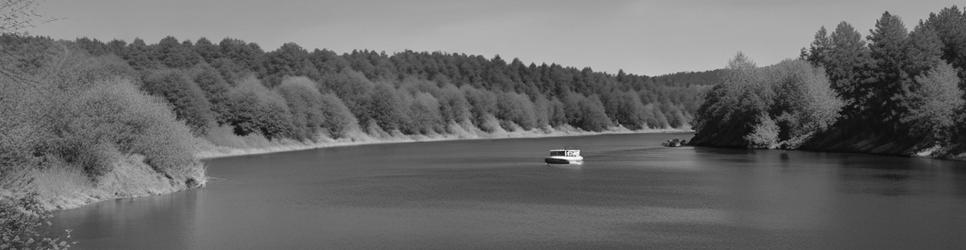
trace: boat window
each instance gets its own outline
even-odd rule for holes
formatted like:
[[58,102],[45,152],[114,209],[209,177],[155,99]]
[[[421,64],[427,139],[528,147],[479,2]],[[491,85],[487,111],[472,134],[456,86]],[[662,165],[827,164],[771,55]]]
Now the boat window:
[[565,151],[551,151],[550,154],[550,156],[565,156]]

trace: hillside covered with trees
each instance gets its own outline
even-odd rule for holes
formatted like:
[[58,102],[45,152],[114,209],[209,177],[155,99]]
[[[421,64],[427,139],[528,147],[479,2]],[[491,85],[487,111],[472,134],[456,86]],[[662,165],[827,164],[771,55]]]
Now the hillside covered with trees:
[[711,89],[697,113],[693,144],[736,147],[801,149],[910,155],[955,156],[963,151],[962,146],[966,140],[966,108],[964,104],[964,81],[966,74],[966,13],[955,6],[938,11],[917,22],[910,32],[900,18],[888,12],[883,13],[866,37],[847,22],[841,22],[831,33],[822,26],[809,47],[802,50],[800,58],[766,67],[757,67],[748,59],[740,55],[728,65],[721,84]]
[[[2,113],[0,147],[0,186],[21,188],[32,173],[50,171],[87,177],[84,185],[97,186],[104,183],[126,183],[125,176],[144,176],[146,172],[161,176],[148,181],[162,183],[129,195],[165,192],[204,183],[204,169],[197,156],[201,144],[223,147],[257,147],[259,142],[281,142],[319,143],[335,140],[376,140],[406,136],[452,136],[500,133],[512,131],[601,131],[622,128],[632,130],[688,127],[716,71],[653,77],[618,72],[614,74],[552,64],[524,64],[521,60],[450,53],[406,51],[392,54],[364,50],[341,54],[322,49],[306,49],[292,42],[267,52],[254,43],[228,38],[215,43],[204,38],[192,41],[166,37],[151,45],[142,40],[105,42],[86,38],[68,41],[18,34],[0,35],[4,57],[0,64],[0,109]],[[139,174],[118,174],[135,169]]]
[[[165,97],[179,118],[183,120],[198,134],[203,135],[220,126],[230,127],[238,135],[257,133],[269,138],[313,139],[320,131],[331,137],[345,136],[347,126],[357,126],[369,134],[388,133],[416,134],[447,133],[450,125],[471,125],[484,131],[547,128],[567,125],[590,131],[599,131],[618,125],[631,129],[682,127],[688,125],[697,106],[699,87],[656,83],[652,78],[619,72],[615,75],[553,64],[526,64],[516,59],[507,62],[499,56],[488,58],[473,55],[406,51],[390,55],[373,51],[355,51],[342,55],[326,50],[307,50],[294,43],[288,43],[272,51],[264,51],[256,44],[228,38],[215,43],[203,38],[196,41],[180,41],[173,37],[167,37],[153,45],[138,39],[130,42],[115,40],[106,43],[89,39],[81,39],[69,44],[96,57],[115,55],[127,63],[148,93]],[[252,110],[241,110],[242,106],[260,107]],[[254,105],[238,105],[247,101]]]

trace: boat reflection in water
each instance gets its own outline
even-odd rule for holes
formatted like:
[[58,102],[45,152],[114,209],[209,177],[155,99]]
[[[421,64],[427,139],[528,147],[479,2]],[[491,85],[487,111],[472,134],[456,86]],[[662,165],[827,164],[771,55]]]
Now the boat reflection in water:
[[569,164],[578,165],[583,163],[583,158],[580,154],[580,150],[557,149],[559,150],[550,150],[550,155],[544,159],[547,164]]

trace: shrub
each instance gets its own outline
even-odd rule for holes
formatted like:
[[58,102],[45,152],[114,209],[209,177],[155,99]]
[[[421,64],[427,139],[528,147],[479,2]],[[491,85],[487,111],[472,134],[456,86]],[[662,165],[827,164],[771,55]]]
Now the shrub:
[[0,249],[67,249],[76,244],[69,241],[71,237],[69,229],[63,237],[45,237],[42,229],[49,224],[49,219],[53,215],[48,211],[44,210],[37,200],[36,195],[32,193],[21,197],[6,197],[0,196]]
[[192,153],[192,137],[188,128],[182,123],[176,120],[174,115],[159,100],[147,96],[138,90],[128,81],[106,82],[86,91],[70,102],[62,127],[58,128],[63,137],[52,140],[57,156],[69,163],[79,164],[93,176],[98,176],[110,171],[109,167],[123,154],[140,154],[145,156],[145,162],[161,173],[171,176],[185,176],[192,172],[192,167],[197,167],[197,162]]
[[335,74],[329,74],[319,81],[319,87],[322,93],[332,93],[341,98],[349,110],[363,123],[367,123],[371,120],[370,113],[367,109],[369,98],[375,86],[371,81],[362,74],[358,72],[350,70],[345,70]]
[[[511,122],[522,127],[524,129],[529,129],[533,128],[537,125],[536,116],[533,104],[526,95],[510,92],[499,92],[497,95],[497,109],[495,116],[503,122]],[[510,128],[510,126],[503,125],[506,128]]]
[[747,142],[749,148],[773,148],[777,147],[779,130],[781,130],[767,114],[762,114],[759,118],[758,123],[753,126],[752,132],[744,137]]
[[621,92],[613,95],[614,100],[611,101],[615,103],[614,119],[618,123],[630,129],[639,129],[643,127],[644,123],[644,106],[641,102],[639,97],[636,93],[630,92]]
[[408,115],[409,111],[407,109],[409,105],[405,101],[401,95],[397,94],[396,89],[387,83],[378,83],[370,94],[367,111],[368,115],[377,126],[388,131],[402,129],[404,125],[408,123],[409,119]]
[[643,110],[642,115],[643,123],[649,128],[654,129],[661,128],[665,128],[669,125],[666,117],[655,104],[648,104],[643,106]]
[[936,67],[922,75],[915,78],[916,87],[903,96],[903,104],[908,111],[903,116],[901,120],[909,126],[913,135],[928,138],[935,141],[946,142],[952,137],[956,116],[956,110],[962,107],[964,103],[962,96],[963,91],[956,86],[960,81],[956,74],[956,70],[946,63],[941,63]]
[[276,93],[269,90],[256,79],[251,77],[241,80],[229,93],[229,108],[231,116],[228,120],[228,123],[233,126],[236,134],[244,136],[253,133],[257,133],[262,135],[269,139],[274,139],[286,137],[293,137],[294,126],[286,103],[284,99]]
[[442,117],[440,114],[440,105],[436,98],[427,93],[420,92],[415,94],[410,109],[410,114],[412,131],[423,134],[434,132],[441,131],[443,127],[443,122]]
[[229,112],[228,93],[231,87],[217,70],[207,64],[201,63],[192,68],[190,72],[192,79],[204,93],[211,106],[210,106],[216,120],[219,125],[226,123],[229,116]]
[[321,95],[316,88],[316,84],[309,79],[304,77],[291,77],[283,79],[281,83],[276,89],[279,95],[284,98],[292,115],[292,121],[294,128],[294,133],[298,139],[309,139],[316,135],[320,130],[324,117],[322,113],[321,102]]
[[[141,154],[154,169],[170,176],[183,171],[193,172],[198,165],[190,151],[191,134],[182,122],[177,121],[174,116],[161,101],[140,91],[122,74],[130,73],[126,66],[119,64],[116,57],[93,57],[70,50],[53,50],[50,56],[59,58],[56,64],[42,64],[41,75],[20,75],[33,81],[24,81],[4,78],[0,83],[0,109],[3,115],[0,125],[0,164],[4,179],[11,178],[8,170],[27,167],[43,167],[54,162],[63,163],[84,169],[90,177],[95,178],[110,171],[110,167],[124,154]],[[9,164],[16,164],[20,167],[8,168]]]
[[446,84],[440,91],[438,98],[440,105],[440,111],[443,121],[451,121],[458,122],[469,121],[471,116],[470,105],[463,92],[455,86],[451,84]]
[[589,131],[601,131],[612,125],[606,114],[602,103],[597,95],[593,95],[589,98],[577,93],[569,93],[564,96],[564,110],[566,119],[570,125]]
[[782,141],[800,141],[816,132],[824,130],[830,126],[837,120],[839,111],[843,103],[832,90],[823,69],[815,67],[803,61],[785,61],[767,68],[770,75],[764,77],[767,84],[771,85],[775,94],[772,107],[768,111],[777,124],[780,130],[778,139]]
[[484,128],[488,126],[482,126],[489,120],[486,118],[496,112],[497,108],[497,97],[491,92],[484,90],[480,90],[468,85],[464,85],[460,87],[470,106],[470,111],[473,124],[481,128]]
[[771,88],[761,80],[762,75],[756,65],[740,52],[729,64],[723,74],[722,83],[715,86],[706,94],[704,103],[700,106],[694,126],[696,133],[691,142],[696,144],[711,143],[721,146],[748,147],[743,137],[750,133],[760,114],[766,113],[772,99]]
[[550,126],[551,106],[550,102],[545,96],[541,95],[537,95],[535,101],[533,102],[534,112],[535,126],[541,128],[545,128]]
[[583,114],[582,119],[579,124],[580,128],[591,131],[601,131],[611,126],[610,120],[606,114],[599,96],[593,95],[588,98],[583,100],[581,103],[581,113]]
[[205,92],[196,84],[187,77],[183,72],[175,70],[157,70],[148,73],[144,78],[142,88],[150,94],[162,97],[171,105],[172,109],[178,118],[185,120],[186,124],[198,135],[204,134],[207,128],[215,124],[215,120],[214,115],[211,110],[211,105],[205,96]]
[[724,83],[714,87],[706,96],[704,104],[699,108],[695,128],[697,132],[692,142],[699,144],[711,144],[725,146],[765,148],[781,145],[790,148],[798,147],[812,136],[826,129],[837,121],[839,111],[843,104],[835,95],[823,70],[815,67],[803,61],[788,60],[769,67],[757,68],[744,57],[739,54],[726,71]]
[[321,96],[321,109],[323,117],[323,123],[322,125],[329,134],[331,136],[336,138],[346,136],[351,131],[359,129],[358,125],[358,121],[346,106],[343,101],[333,94],[326,94]]
[[548,111],[549,115],[548,119],[551,126],[559,126],[567,123],[565,109],[564,104],[558,98],[554,97],[549,101]]

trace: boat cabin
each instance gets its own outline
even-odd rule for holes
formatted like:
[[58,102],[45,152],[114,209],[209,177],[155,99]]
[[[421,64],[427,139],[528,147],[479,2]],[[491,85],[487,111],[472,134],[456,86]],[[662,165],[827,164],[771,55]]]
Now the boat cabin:
[[554,156],[571,157],[576,157],[580,156],[580,150],[550,150],[550,156]]

